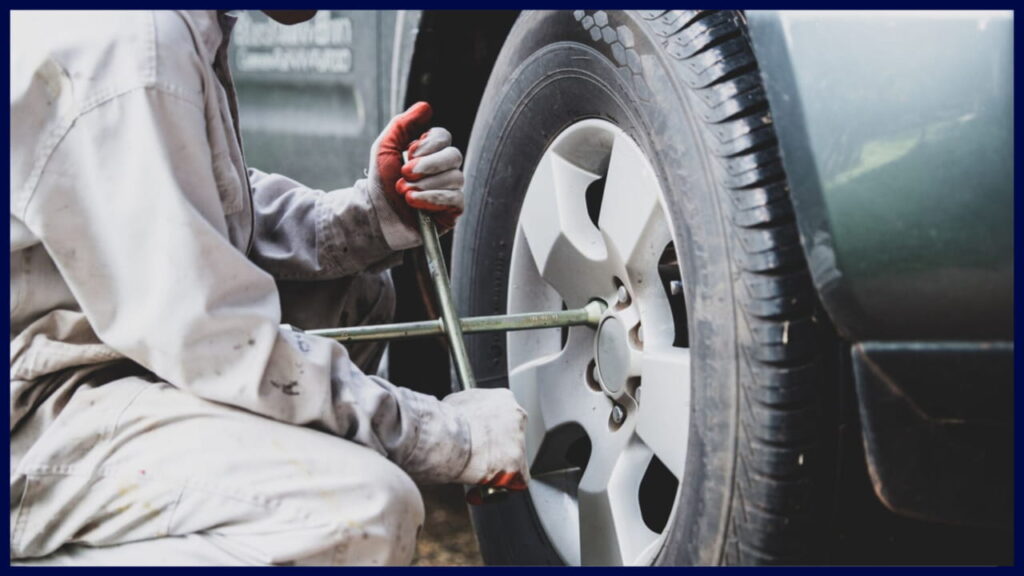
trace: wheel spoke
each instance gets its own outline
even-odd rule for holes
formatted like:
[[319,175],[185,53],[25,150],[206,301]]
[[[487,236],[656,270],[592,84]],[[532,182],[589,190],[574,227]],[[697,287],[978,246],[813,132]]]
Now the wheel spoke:
[[642,357],[640,398],[636,433],[643,441],[677,478],[681,478],[684,465],[690,418],[690,349],[665,346],[645,349]]
[[[511,314],[531,312],[556,311],[562,309],[562,297],[542,279],[523,236],[523,231],[520,227],[517,231],[511,255],[511,267],[516,278],[515,289],[509,289],[507,313]],[[562,328],[551,328],[540,330],[514,331],[506,333],[508,370],[512,370],[520,365],[540,357],[549,355],[562,349]]]
[[553,152],[544,156],[531,181],[522,210],[520,221],[524,235],[538,269],[545,281],[558,291],[569,306],[583,306],[592,296],[597,285],[609,284],[603,292],[611,291],[611,276],[605,273],[607,254],[601,234],[589,219],[586,206],[586,188],[600,176],[577,167]]
[[530,495],[534,502],[535,507],[549,513],[540,517],[547,537],[557,548],[567,565],[580,565],[580,534],[577,509],[577,489],[582,470],[578,469],[560,470],[532,476],[529,487]]
[[614,140],[603,197],[599,226],[611,251],[632,275],[654,273],[659,258],[666,245],[671,240],[666,218],[659,199],[659,183],[651,165],[647,162],[638,146],[619,133]]
[[[590,390],[585,383],[586,357],[579,352],[587,343],[584,337],[571,337],[565,349],[559,352],[522,365],[510,372],[509,377],[510,387],[519,403],[529,415],[526,433],[526,444],[529,463],[533,472],[542,442],[548,434],[568,424],[577,424],[588,433],[605,425],[611,404],[602,394]],[[542,465],[535,473],[543,473],[552,467]]]
[[652,456],[648,448],[626,434],[610,434],[604,439],[613,445],[602,445],[600,452],[596,448],[581,479],[577,495],[579,514],[581,562],[585,565],[612,565],[633,562],[659,536],[644,525],[640,510],[638,497],[641,481]]

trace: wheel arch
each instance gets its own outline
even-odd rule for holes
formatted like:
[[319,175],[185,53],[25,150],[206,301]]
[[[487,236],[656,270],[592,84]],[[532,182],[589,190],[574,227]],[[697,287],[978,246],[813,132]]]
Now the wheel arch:
[[[850,341],[1012,340],[1013,331],[1012,231],[1013,163],[1012,105],[1013,13],[956,12],[933,13],[749,11],[747,23],[771,107],[803,247],[817,291],[838,332]],[[876,166],[870,159],[876,148],[890,142],[904,142],[903,147]],[[829,46],[854,46],[871,37],[864,49],[830,51]],[[953,308],[959,314],[935,314]]]
[[520,12],[511,10],[425,10],[403,12],[404,22],[398,23],[393,72],[397,80],[391,101],[392,115],[416,101],[426,100],[434,107],[434,122],[452,131],[454,146],[464,150],[467,146],[478,106],[495,61],[513,24]]

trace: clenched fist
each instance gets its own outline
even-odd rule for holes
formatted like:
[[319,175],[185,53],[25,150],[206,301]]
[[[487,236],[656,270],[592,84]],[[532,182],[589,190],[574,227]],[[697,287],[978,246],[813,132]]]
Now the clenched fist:
[[456,481],[464,484],[500,487],[512,490],[525,490],[529,477],[525,447],[526,412],[519,406],[510,390],[501,388],[497,389],[470,389],[447,396],[443,402],[456,408],[469,424],[471,449],[469,459],[466,466]]
[[[410,227],[416,228],[412,208],[428,211],[441,231],[451,229],[463,209],[463,175],[461,171],[462,155],[459,150],[451,146],[451,134],[443,128],[426,129],[432,116],[432,108],[425,102],[418,102],[392,120],[373,144],[368,175],[370,184],[389,204]],[[403,154],[408,150],[408,161],[403,160]]]

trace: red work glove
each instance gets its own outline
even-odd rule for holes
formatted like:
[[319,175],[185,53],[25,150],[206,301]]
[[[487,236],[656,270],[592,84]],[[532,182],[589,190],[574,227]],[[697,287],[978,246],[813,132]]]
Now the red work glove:
[[[415,228],[415,219],[410,208],[424,210],[432,213],[435,223],[442,232],[452,228],[458,215],[462,214],[463,204],[462,187],[464,180],[460,167],[463,158],[458,149],[451,147],[451,135],[444,128],[434,128],[424,132],[432,115],[431,105],[419,101],[403,113],[393,118],[375,142],[371,150],[369,181],[408,225]],[[409,162],[405,163],[401,154],[408,148]]]

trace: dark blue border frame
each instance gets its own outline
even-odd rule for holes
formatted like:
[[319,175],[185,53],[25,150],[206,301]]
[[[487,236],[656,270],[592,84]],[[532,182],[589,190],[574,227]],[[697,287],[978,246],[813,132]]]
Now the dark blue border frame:
[[[358,0],[354,2],[350,0],[345,7],[352,9],[414,9],[432,8],[453,9],[478,8],[481,6],[463,2],[441,2],[434,0],[427,2],[414,2],[389,0],[377,2]],[[521,2],[517,5],[503,2],[489,4],[487,8],[577,8],[584,4],[587,8],[609,7],[606,2],[596,2],[570,3],[548,0],[544,2]],[[862,3],[860,9],[930,8],[957,9],[962,8],[963,4],[906,2],[891,3],[875,1]],[[43,7],[36,4],[22,1],[12,3],[2,15],[3,27],[8,37],[8,47],[10,44],[10,9],[38,9]],[[1016,456],[1020,445],[1022,429],[1014,420],[1014,464],[1015,486],[1020,477],[1019,460]],[[422,567],[418,570],[471,570],[508,571],[521,569],[512,567],[463,567],[441,568]],[[984,9],[1014,9],[1014,4],[1003,2],[983,2],[969,7],[973,10]],[[1014,215],[1016,222],[1021,222],[1022,206],[1020,200],[1020,184],[1015,177],[1014,190]],[[1014,278],[1022,258],[1020,250],[1021,238],[1015,225],[1014,236]],[[1017,102],[1018,85],[1016,63],[1020,61],[1021,49],[1015,34],[1014,50],[1015,54],[1014,78],[1015,106]],[[786,9],[823,9],[822,5],[805,2],[791,2],[784,2]],[[858,570],[879,570],[871,567],[820,567],[808,569],[815,570],[841,571]],[[755,2],[743,2],[744,8],[780,8],[779,3]],[[102,8],[141,8],[137,4],[102,2]],[[3,59],[4,77],[9,93],[10,71],[10,57]],[[1020,532],[1015,530],[1014,539],[1015,561],[1017,551],[1021,549],[1022,538]],[[1014,394],[1014,414],[1021,413],[1022,399],[1020,394]],[[1015,139],[1020,132],[1021,122],[1020,116],[1015,113],[1013,118]],[[1014,527],[1020,515],[1021,505],[1019,500],[1014,498]],[[46,8],[72,8],[75,4],[63,2],[51,3]],[[3,114],[6,133],[10,135],[10,114]],[[1014,321],[1021,320],[1021,312],[1014,302]],[[1014,377],[1015,390],[1021,383],[1022,378],[1015,370]],[[1014,152],[1015,166],[1020,164],[1020,151],[1015,147]],[[971,570],[975,568],[950,568],[928,568],[932,570]],[[1022,352],[1015,346],[1015,365],[1021,358]],[[1015,301],[1021,291],[1017,286],[1015,277]],[[157,570],[185,570],[185,568],[157,568]],[[3,287],[9,301],[9,283]],[[3,521],[9,534],[9,516]],[[405,570],[413,568],[385,568],[382,570]],[[99,571],[105,568],[86,568],[87,571]],[[9,252],[3,255],[9,266]],[[161,7],[157,2],[152,5],[146,8]],[[5,448],[10,458],[10,443]],[[1016,567],[994,568],[1001,571]],[[198,568],[202,571],[213,570],[216,568]],[[3,418],[9,422],[9,412]],[[610,568],[598,568],[595,570],[613,570]],[[10,332],[10,320],[8,316],[7,324]],[[6,548],[9,556],[9,540]],[[838,7],[829,5],[829,10]],[[10,495],[8,491],[8,501],[10,506]],[[629,570],[640,570],[643,568],[634,568]],[[882,568],[887,571],[895,568]],[[353,568],[344,568],[347,572]],[[540,568],[545,571],[552,568]],[[711,4],[722,4],[720,1]],[[196,568],[187,568],[191,571]],[[913,570],[916,568],[903,568]]]

